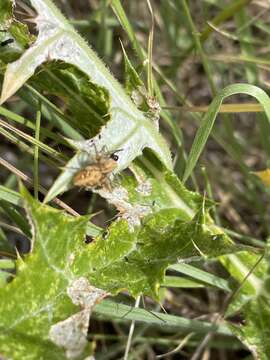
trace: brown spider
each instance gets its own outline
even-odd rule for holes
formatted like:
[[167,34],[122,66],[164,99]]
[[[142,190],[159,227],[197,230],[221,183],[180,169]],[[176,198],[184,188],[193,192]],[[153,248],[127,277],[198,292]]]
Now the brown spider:
[[86,167],[78,172],[73,178],[73,182],[75,186],[83,187],[98,188],[104,187],[111,191],[111,183],[109,177],[112,172],[117,166],[117,161],[119,157],[114,153],[111,154],[105,153],[101,155],[99,154],[96,155],[96,161]]

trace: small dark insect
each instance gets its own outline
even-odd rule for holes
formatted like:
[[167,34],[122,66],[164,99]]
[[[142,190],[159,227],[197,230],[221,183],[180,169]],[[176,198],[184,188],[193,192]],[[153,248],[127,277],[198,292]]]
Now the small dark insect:
[[85,241],[84,240],[85,244],[90,244],[93,240],[94,239],[89,236],[86,236]]
[[0,43],[1,47],[3,47],[14,42],[14,39],[10,38],[10,39],[5,40]]

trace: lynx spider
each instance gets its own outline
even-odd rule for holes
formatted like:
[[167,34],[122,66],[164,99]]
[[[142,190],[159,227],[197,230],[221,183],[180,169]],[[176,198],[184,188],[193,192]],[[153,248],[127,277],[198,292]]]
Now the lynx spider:
[[115,153],[122,150],[116,151],[112,153],[105,152],[105,147],[102,148],[101,152],[97,151],[95,146],[96,152],[96,158],[94,162],[87,166],[76,174],[73,179],[73,184],[79,187],[101,188],[103,187],[110,191],[112,190],[111,183],[109,176],[112,172],[117,166],[118,155]]

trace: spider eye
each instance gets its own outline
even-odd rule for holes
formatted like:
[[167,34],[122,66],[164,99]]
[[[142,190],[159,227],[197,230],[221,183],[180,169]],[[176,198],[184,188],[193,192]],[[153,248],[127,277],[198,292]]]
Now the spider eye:
[[119,156],[114,153],[110,155],[110,158],[114,160],[114,161],[118,161],[119,157]]

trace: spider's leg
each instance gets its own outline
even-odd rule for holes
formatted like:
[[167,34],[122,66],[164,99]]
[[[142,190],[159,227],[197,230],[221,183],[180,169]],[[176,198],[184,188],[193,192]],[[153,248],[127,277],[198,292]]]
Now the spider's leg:
[[102,180],[103,186],[104,188],[110,192],[112,192],[112,186],[111,182],[109,178],[105,176],[103,182]]

